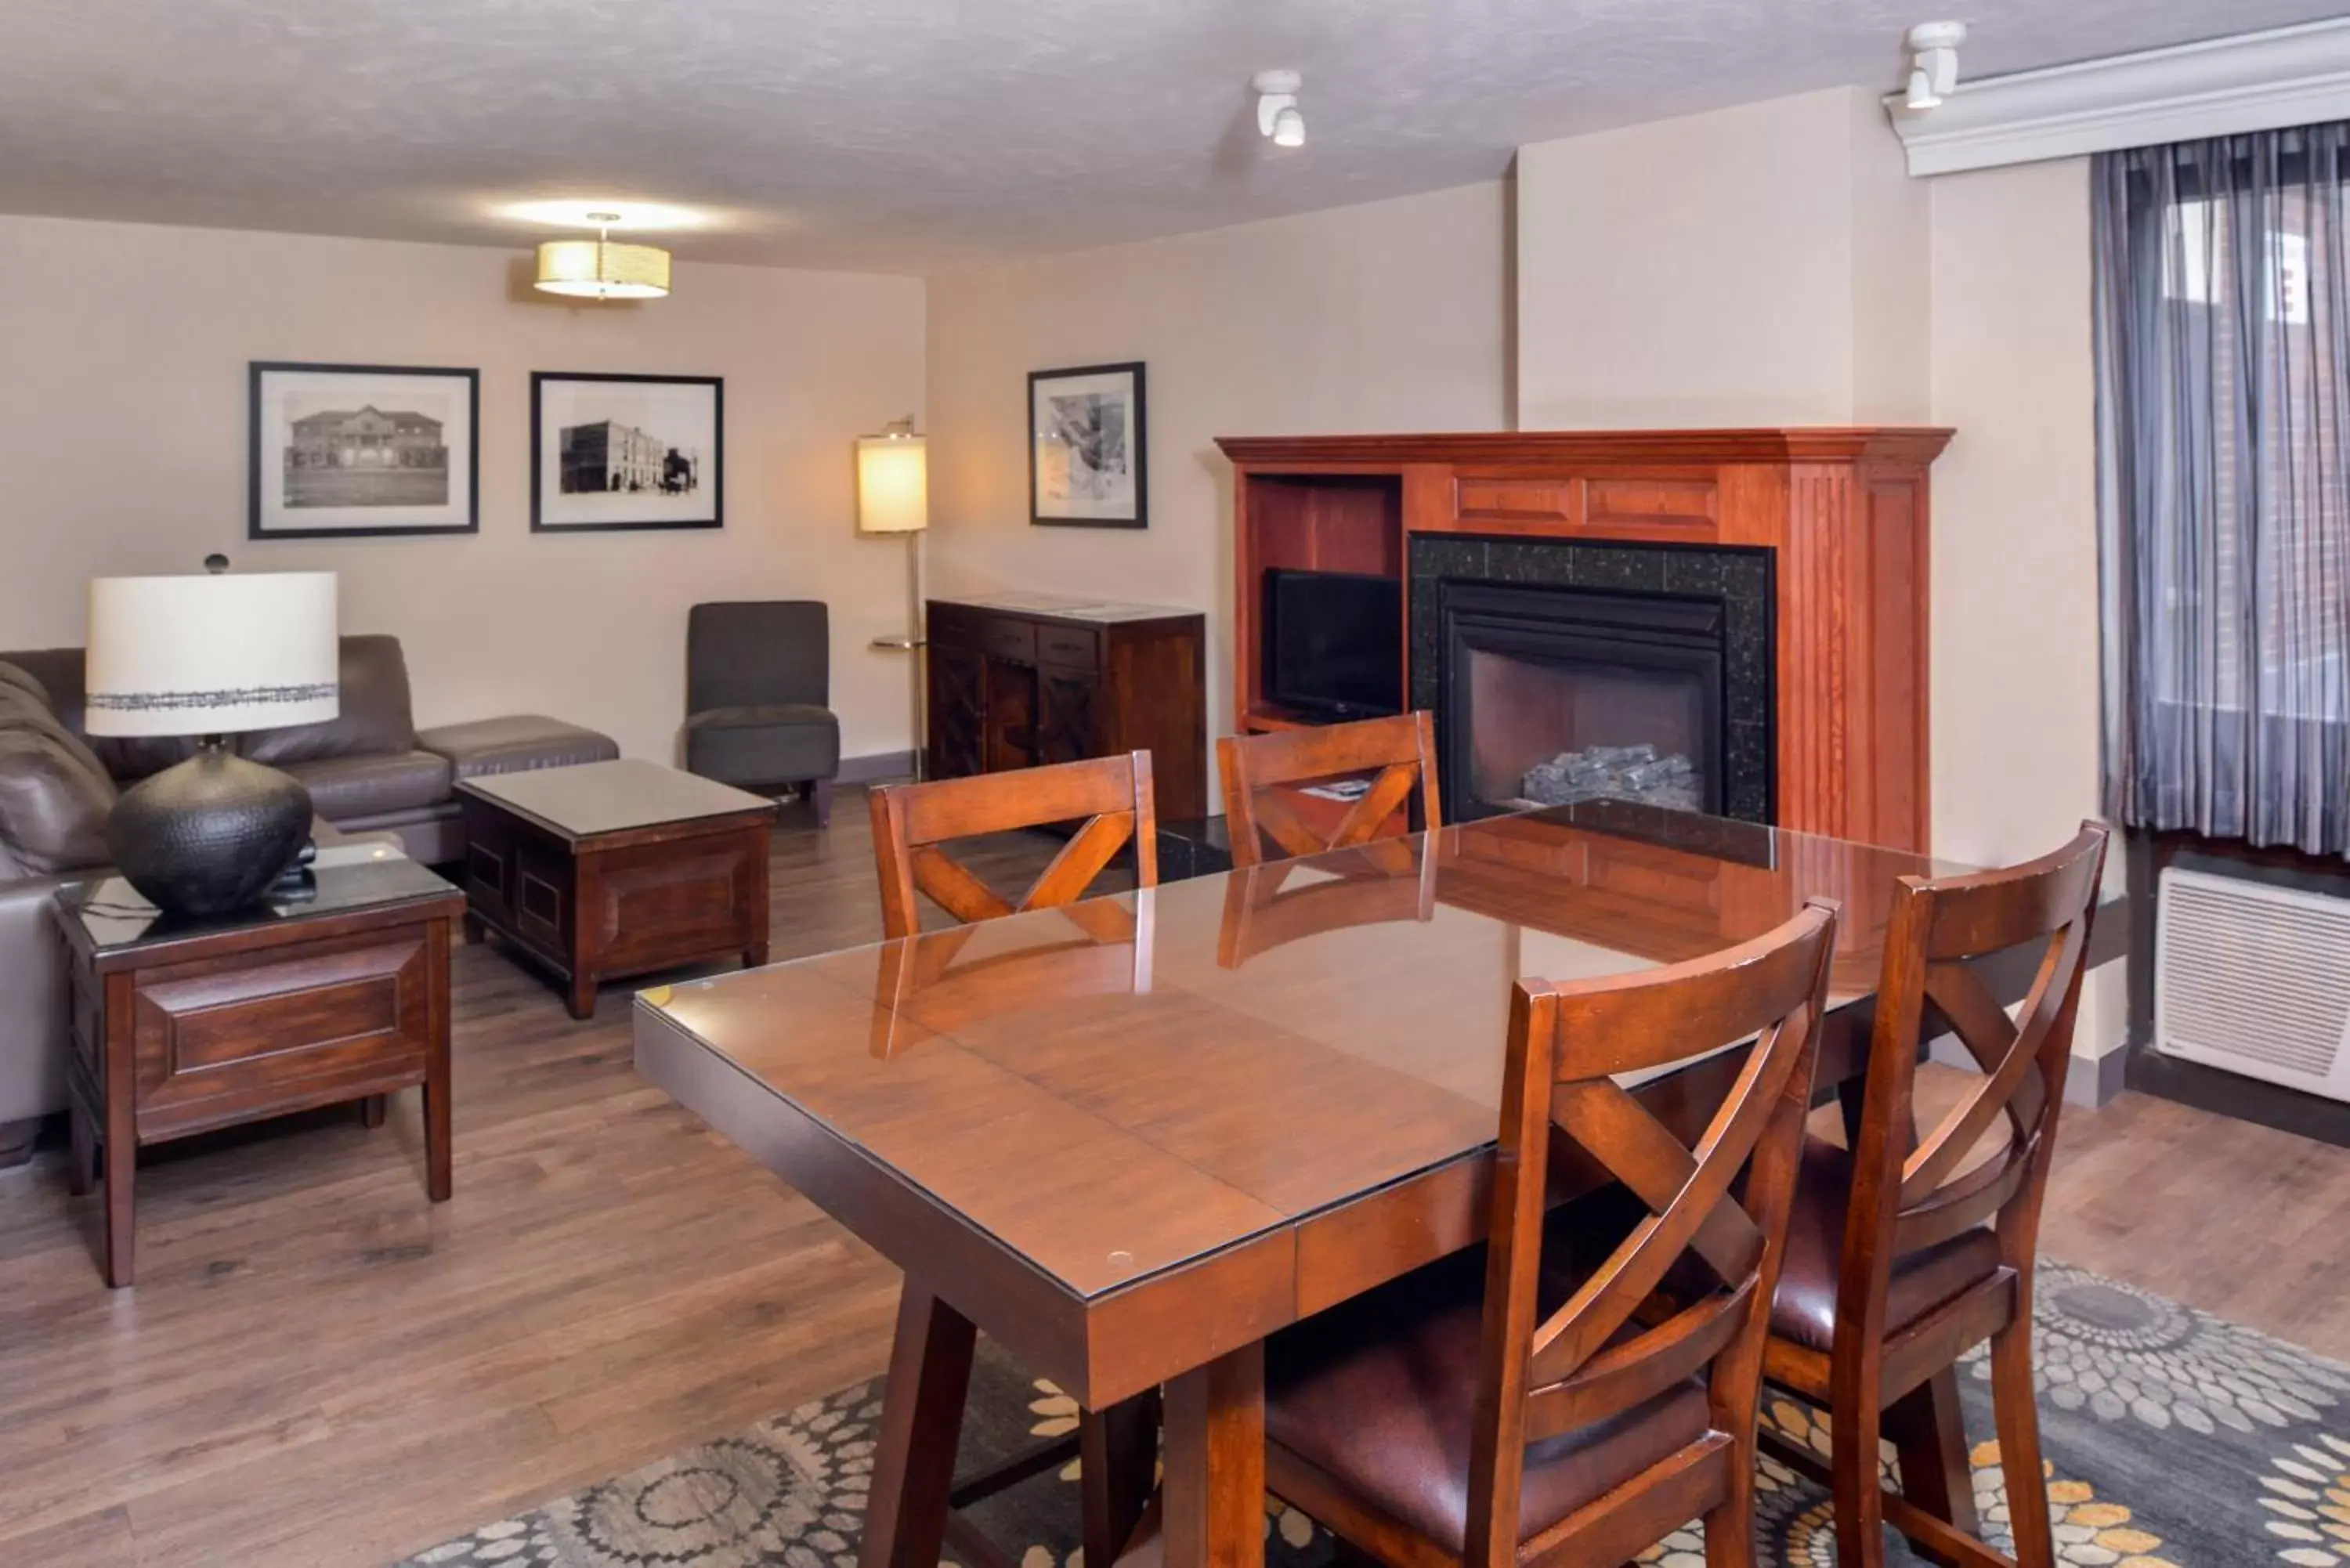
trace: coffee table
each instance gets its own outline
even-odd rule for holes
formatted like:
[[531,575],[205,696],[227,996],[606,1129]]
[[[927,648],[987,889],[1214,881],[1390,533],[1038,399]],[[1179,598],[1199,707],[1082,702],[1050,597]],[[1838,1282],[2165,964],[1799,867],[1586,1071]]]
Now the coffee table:
[[777,805],[769,799],[644,760],[621,760],[463,779],[457,785],[466,835],[463,874],[469,935],[494,930],[515,950],[566,981],[567,1005],[575,1019],[593,1017],[599,981],[740,955],[746,967],[764,965],[768,950],[768,846]]
[[361,1102],[369,1126],[381,1126],[386,1095],[415,1085],[424,1087],[427,1194],[436,1203],[451,1197],[449,949],[464,904],[457,888],[386,846],[355,843],[320,848],[307,890],[292,898],[276,892],[234,914],[198,918],[161,914],[119,877],[69,883],[54,896],[74,995],[68,1068],[73,1192],[89,1192],[101,1151],[105,1193],[103,1271],[110,1287],[133,1282],[135,1154],[139,1147],[237,1124],[343,1102]]

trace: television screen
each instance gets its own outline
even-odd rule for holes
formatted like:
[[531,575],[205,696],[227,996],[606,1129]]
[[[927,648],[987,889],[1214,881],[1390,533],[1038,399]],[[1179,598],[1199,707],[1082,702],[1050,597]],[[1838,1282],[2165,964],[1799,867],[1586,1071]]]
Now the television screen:
[[1350,715],[1382,715],[1401,711],[1403,691],[1402,583],[1399,577],[1273,568],[1264,574],[1262,649],[1263,694],[1274,702],[1304,710]]

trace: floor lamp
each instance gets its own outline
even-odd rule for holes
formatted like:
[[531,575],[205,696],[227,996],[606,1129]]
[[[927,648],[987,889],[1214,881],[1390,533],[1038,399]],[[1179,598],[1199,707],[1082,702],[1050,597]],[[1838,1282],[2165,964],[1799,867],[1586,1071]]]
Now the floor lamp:
[[871,647],[908,652],[911,672],[912,754],[915,778],[925,776],[926,726],[923,655],[926,641],[922,612],[921,558],[922,536],[928,526],[926,438],[915,432],[910,416],[889,424],[880,434],[858,438],[858,528],[862,535],[903,535],[907,543],[908,587],[908,630],[903,634],[875,638]]

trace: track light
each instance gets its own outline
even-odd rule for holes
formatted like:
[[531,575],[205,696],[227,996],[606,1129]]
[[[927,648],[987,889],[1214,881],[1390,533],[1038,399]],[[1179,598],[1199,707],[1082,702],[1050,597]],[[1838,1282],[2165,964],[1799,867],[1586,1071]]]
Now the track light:
[[1968,36],[1965,24],[1953,21],[1922,23],[1909,29],[1906,41],[1913,56],[1913,67],[1908,81],[1906,107],[1914,111],[1925,111],[1939,107],[1956,88],[1958,73],[1957,48]]
[[1303,82],[1299,72],[1284,69],[1269,69],[1256,73],[1253,79],[1253,87],[1259,95],[1258,121],[1261,133],[1284,149],[1303,146],[1305,137],[1305,125],[1296,98]]

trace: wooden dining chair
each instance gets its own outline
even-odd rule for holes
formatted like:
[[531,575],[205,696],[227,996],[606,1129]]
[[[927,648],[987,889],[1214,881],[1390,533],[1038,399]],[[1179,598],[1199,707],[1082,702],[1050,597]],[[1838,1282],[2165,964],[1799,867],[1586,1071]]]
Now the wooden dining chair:
[[[919,933],[923,896],[962,922],[979,921],[1032,909],[1068,905],[1081,898],[1120,851],[1131,844],[1137,888],[1157,884],[1157,836],[1150,755],[1139,751],[1128,754],[954,779],[876,788],[869,798],[886,936],[893,940]],[[1086,819],[1051,862],[1016,900],[1007,898],[939,846],[945,841],[1078,819]]]
[[[869,807],[887,938],[918,938],[924,896],[962,923],[977,922],[1035,909],[1059,908],[1098,942],[1136,941],[1135,919],[1115,905],[1086,906],[1078,902],[1120,851],[1131,844],[1136,888],[1157,886],[1156,822],[1150,754],[1139,750],[1129,754],[962,778],[876,788]],[[1081,1411],[1076,1434],[1037,1445],[981,1474],[952,1483],[949,1505],[958,1511],[1073,1458],[1080,1459],[1082,1542],[1088,1563],[1113,1563],[1132,1535],[1149,1501],[1159,1401],[1150,1393],[1101,1411]],[[1046,867],[1017,899],[1008,898],[939,846],[948,840],[1085,819]],[[884,956],[892,986],[920,986],[933,957],[940,967],[952,961],[956,944],[929,940],[898,943]],[[949,1514],[947,1539],[972,1568],[1010,1568],[1009,1558],[955,1513]],[[901,1306],[897,1361],[921,1349],[903,1343],[908,1333],[920,1334],[927,1314]]]
[[[1711,1568],[1752,1563],[1754,1439],[1768,1309],[1782,1257],[1835,942],[1836,906],[1816,899],[1770,935],[1707,958],[1648,972],[1560,985],[1523,981],[1513,993],[1488,1241],[1283,1332],[1266,1348],[1267,1484],[1358,1550],[1400,1567],[1624,1563],[1693,1517],[1702,1516]],[[1555,1161],[1586,1161],[1621,1186],[1639,1219],[1609,1251],[1581,1226],[1546,1223],[1546,1180]],[[1705,1052],[1723,1053],[1724,1097],[1673,1122],[1701,1128],[1693,1143],[1632,1097],[1616,1075],[1654,1070]],[[1698,1282],[1686,1296],[1669,1299],[1658,1290],[1669,1270]]]
[[[1883,1563],[1887,1520],[1938,1563],[2010,1564],[1981,1541],[1954,1367],[1962,1353],[1990,1339],[1995,1420],[2018,1562],[2029,1568],[2052,1568],[2055,1561],[2038,1433],[2030,1345],[2036,1236],[2109,831],[2092,821],[2062,850],[2015,868],[1938,879],[1901,877],[1892,908],[1861,1096],[1847,1106],[1847,1150],[1817,1137],[1806,1140],[1785,1269],[1779,1282],[1765,1365],[1769,1378],[1829,1412],[1833,1456],[1825,1474],[1812,1453],[1770,1438],[1772,1452],[1831,1487],[1838,1562],[1849,1568]],[[1953,1033],[1984,1075],[1923,1138],[1918,1137],[1912,1096],[1922,1040]],[[2033,983],[2012,1019],[1995,999],[1981,966],[2025,962]],[[1887,1496],[1879,1481],[1880,1438],[1895,1443],[1902,1490]],[[1994,1131],[2004,1132],[1981,1159],[1969,1158]]]
[[[1432,715],[1424,711],[1395,716],[1254,735],[1220,737],[1218,752],[1233,862],[1246,867],[1264,859],[1263,839],[1270,838],[1282,857],[1306,856],[1372,840],[1399,807],[1408,808],[1412,830],[1434,830],[1441,826]],[[1333,830],[1320,831],[1301,817],[1293,803],[1276,788],[1377,771],[1368,792],[1347,806]]]

